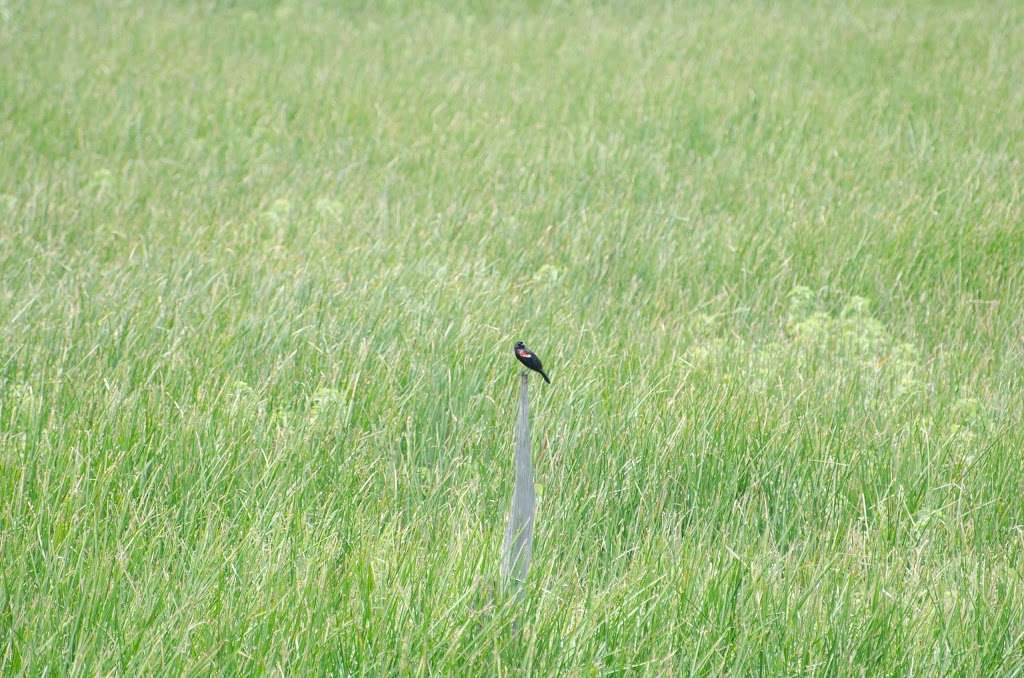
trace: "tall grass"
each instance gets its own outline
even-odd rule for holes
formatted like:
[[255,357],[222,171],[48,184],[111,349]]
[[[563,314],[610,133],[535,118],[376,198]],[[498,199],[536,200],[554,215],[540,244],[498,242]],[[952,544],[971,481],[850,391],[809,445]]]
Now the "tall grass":
[[[1024,300],[1024,12],[1017,3],[820,3],[423,5],[295,2],[1,2],[0,25],[0,674],[530,674],[676,673],[1007,675],[1024,671],[1022,351]],[[496,569],[509,495],[517,366],[509,347],[521,337],[542,356],[555,384],[534,390],[533,421],[539,516],[524,613],[500,596]]]

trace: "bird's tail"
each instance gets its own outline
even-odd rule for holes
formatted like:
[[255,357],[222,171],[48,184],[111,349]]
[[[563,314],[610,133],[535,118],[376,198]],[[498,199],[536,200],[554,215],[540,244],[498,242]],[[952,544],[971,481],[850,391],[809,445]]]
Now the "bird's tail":
[[546,374],[543,370],[540,370],[540,373],[544,379],[546,383],[550,384],[551,382],[550,380]]

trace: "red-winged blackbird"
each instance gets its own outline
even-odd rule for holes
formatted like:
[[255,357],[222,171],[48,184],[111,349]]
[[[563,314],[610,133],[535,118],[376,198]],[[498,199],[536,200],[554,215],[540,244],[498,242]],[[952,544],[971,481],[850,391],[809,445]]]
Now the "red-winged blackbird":
[[533,352],[528,349],[522,341],[518,341],[515,345],[514,351],[517,358],[521,363],[530,369],[539,372],[546,382],[550,384],[550,380],[544,371],[540,360]]

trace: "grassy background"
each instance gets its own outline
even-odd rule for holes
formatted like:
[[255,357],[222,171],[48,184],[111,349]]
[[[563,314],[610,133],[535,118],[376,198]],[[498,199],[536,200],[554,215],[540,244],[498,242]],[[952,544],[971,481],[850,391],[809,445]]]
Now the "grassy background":
[[[1021,465],[1024,310],[1024,11],[1018,3],[736,3],[405,6],[399,3],[157,2],[61,3],[0,0],[0,674],[354,674],[836,673],[1005,674],[1024,671],[1024,470]],[[514,607],[495,595],[498,552],[509,498],[516,367],[510,345],[520,337],[540,353],[555,385],[534,384],[534,435],[540,500],[535,558],[520,634],[513,630]]]

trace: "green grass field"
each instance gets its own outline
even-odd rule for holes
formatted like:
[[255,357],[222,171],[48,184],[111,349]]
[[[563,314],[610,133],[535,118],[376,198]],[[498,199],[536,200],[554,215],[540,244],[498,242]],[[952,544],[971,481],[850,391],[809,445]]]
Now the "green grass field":
[[[1024,671],[1024,6],[1014,2],[569,4],[431,5],[277,2],[0,2],[0,675],[561,675],[640,674],[1014,675]],[[517,367],[510,346],[521,337],[542,357],[555,384],[532,383],[532,409],[539,502],[533,569],[521,607],[497,588],[499,552],[511,489]]]

